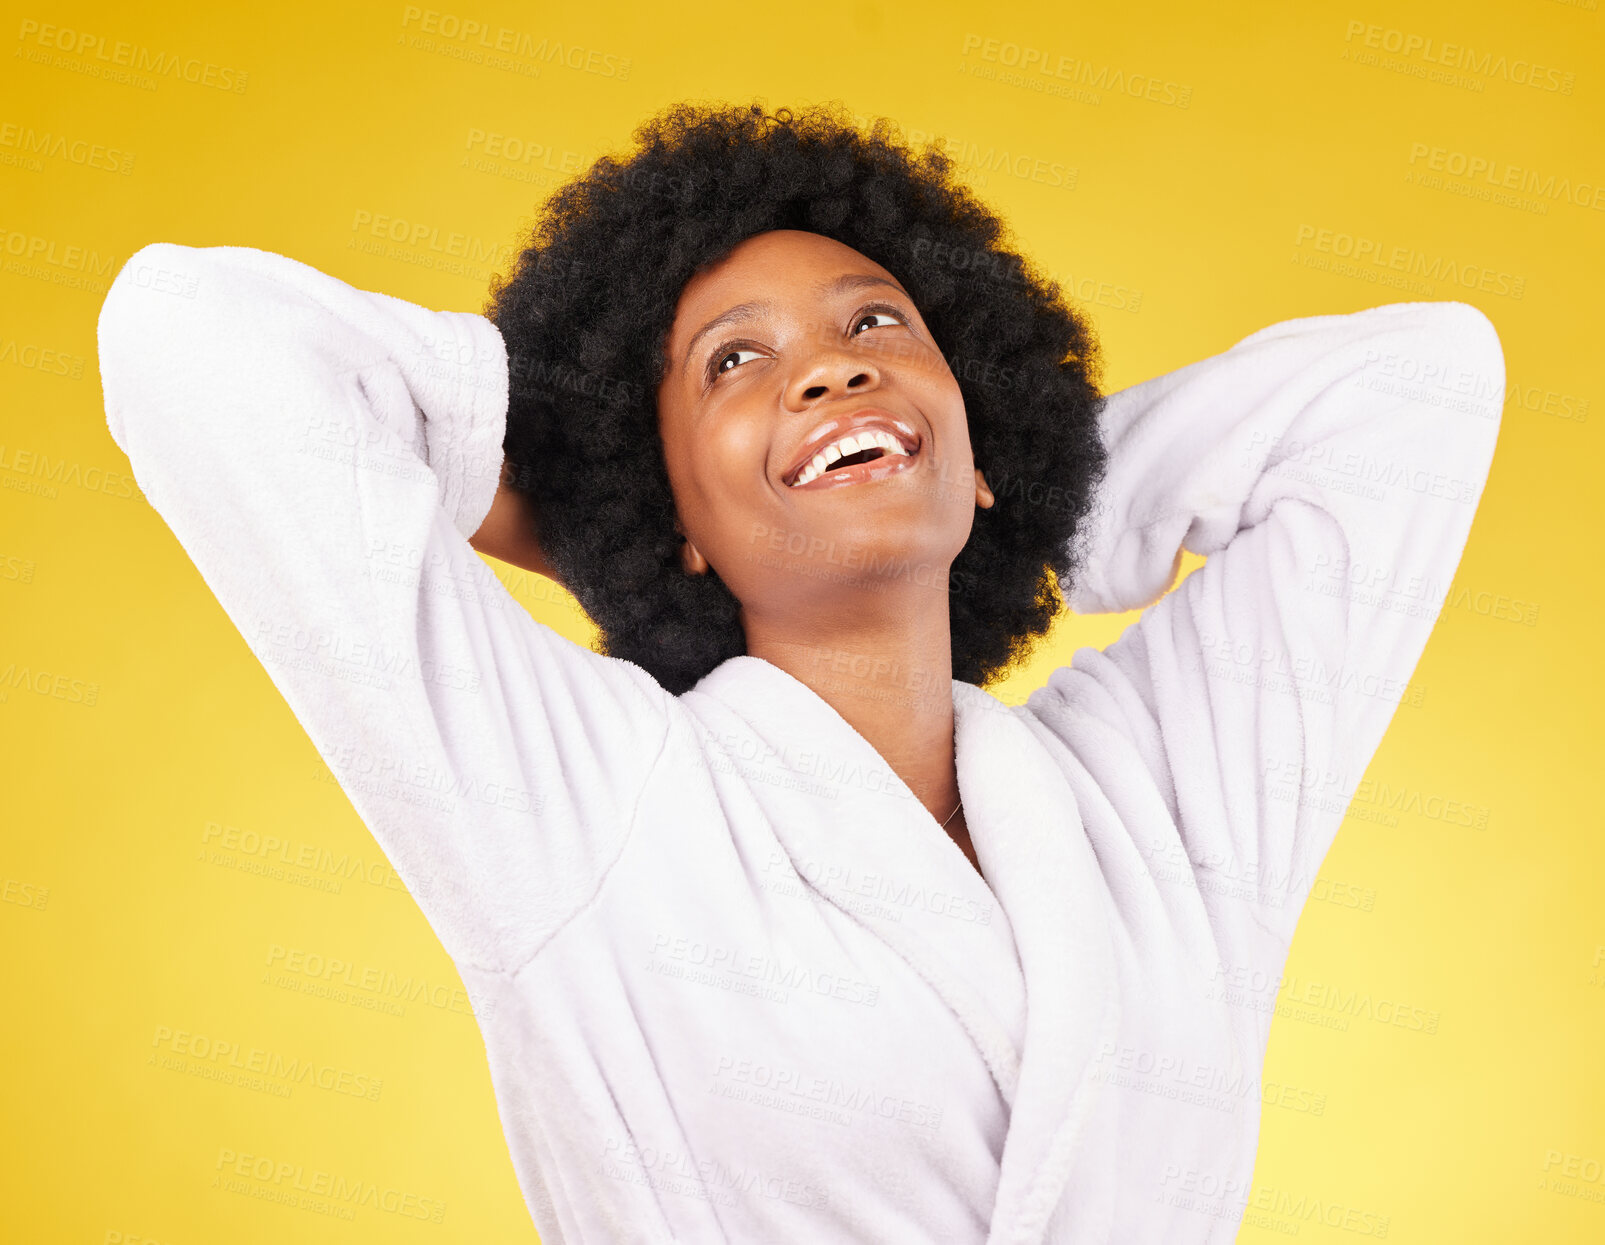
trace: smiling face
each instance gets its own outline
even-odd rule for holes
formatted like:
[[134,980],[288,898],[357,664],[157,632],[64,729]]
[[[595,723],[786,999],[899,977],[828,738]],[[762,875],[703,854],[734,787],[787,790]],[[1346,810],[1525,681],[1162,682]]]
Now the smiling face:
[[666,373],[657,393],[659,423],[689,574],[711,565],[742,604],[744,622],[807,619],[869,602],[895,587],[937,592],[945,603],[948,568],[968,539],[976,506],[993,502],[974,465],[962,392],[911,298],[890,272],[847,245],[808,231],[778,230],[751,237],[686,283],[667,342]]

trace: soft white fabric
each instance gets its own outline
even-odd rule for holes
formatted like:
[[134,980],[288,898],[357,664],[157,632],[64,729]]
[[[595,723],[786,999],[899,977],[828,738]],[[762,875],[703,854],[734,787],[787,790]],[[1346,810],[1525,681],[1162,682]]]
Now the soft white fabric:
[[1430,613],[1350,597],[1347,572],[1446,586],[1459,560],[1494,452],[1503,387],[1502,348],[1488,319],[1460,302],[1402,304],[1273,324],[1220,354],[1112,395],[1103,416],[1113,458],[1069,601],[1078,612],[1133,610],[1165,589],[1180,547],[1209,559],[1102,651],[1085,646],[1021,707],[955,681],[958,781],[985,881],[869,745],[809,688],[761,659],[737,657],[676,698],[637,667],[591,653],[532,620],[468,546],[494,495],[509,390],[505,346],[489,321],[358,290],[291,259],[253,249],[152,244],[133,256],[112,284],[98,326],[108,425],[142,488],[270,674],[431,923],[473,995],[516,1175],[545,1242],[1229,1242],[1244,1208],[1257,1148],[1262,1063],[1278,974],[1315,875],[1433,627]]

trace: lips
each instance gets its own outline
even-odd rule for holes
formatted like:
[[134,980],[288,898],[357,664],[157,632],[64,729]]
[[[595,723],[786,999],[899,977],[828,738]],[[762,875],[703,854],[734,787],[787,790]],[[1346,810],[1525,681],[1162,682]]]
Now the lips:
[[787,487],[798,488],[879,478],[910,465],[922,446],[920,434],[907,422],[880,408],[864,408],[825,420],[810,431],[781,478]]

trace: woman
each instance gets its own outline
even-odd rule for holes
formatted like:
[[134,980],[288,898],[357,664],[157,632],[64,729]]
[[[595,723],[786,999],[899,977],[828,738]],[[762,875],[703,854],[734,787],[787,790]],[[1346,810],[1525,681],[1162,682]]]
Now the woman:
[[[428,917],[472,993],[517,1174],[543,1241],[1230,1241],[1248,1200],[1259,1124],[1259,1077],[1279,972],[1316,871],[1431,631],[1432,619],[1319,590],[1359,565],[1447,584],[1467,537],[1499,425],[1397,381],[1399,360],[1446,391],[1471,376],[1503,393],[1503,355],[1489,320],[1463,303],[1400,304],[1272,324],[1217,355],[1104,398],[1087,326],[1021,258],[935,150],[913,157],[884,130],[859,135],[831,113],[678,108],[643,126],[631,161],[603,161],[557,194],[484,319],[358,290],[285,257],[245,248],[149,245],[118,274],[99,322],[108,425],[144,489],[268,670]],[[1059,594],[1078,612],[1149,609],[1108,649],[1083,648],[1022,706],[1006,707],[977,685],[1008,667],[1052,621]],[[607,655],[579,648],[527,616],[473,550],[558,577],[598,622]],[[1166,596],[1184,547],[1208,561]]]

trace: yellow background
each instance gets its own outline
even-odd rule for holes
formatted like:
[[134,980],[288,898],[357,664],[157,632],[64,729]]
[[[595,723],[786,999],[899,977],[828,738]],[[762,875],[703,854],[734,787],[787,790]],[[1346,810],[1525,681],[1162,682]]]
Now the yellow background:
[[[625,143],[636,122],[679,98],[843,103],[946,141],[1031,255],[1088,297],[1115,389],[1203,357],[1276,320],[1419,298],[1464,299],[1487,311],[1503,336],[1511,385],[1498,452],[1453,594],[1369,775],[1390,790],[1472,806],[1483,827],[1357,800],[1302,920],[1287,973],[1439,1013],[1435,1035],[1352,1017],[1346,1030],[1278,1017],[1264,1075],[1322,1111],[1265,1105],[1255,1198],[1240,1240],[1347,1240],[1361,1234],[1286,1211],[1301,1202],[1387,1219],[1389,1241],[1605,1240],[1605,862],[1598,807],[1600,577],[1594,558],[1605,523],[1605,352],[1599,344],[1605,203],[1574,202],[1605,177],[1605,45],[1597,2],[1393,4],[905,5],[863,0],[804,6],[536,5],[448,0],[460,35],[429,34],[403,3],[281,3],[261,9],[40,3],[0,14],[0,344],[0,747],[5,777],[0,856],[0,1215],[8,1241],[534,1241],[496,1113],[481,1041],[449,962],[288,710],[165,526],[132,485],[104,424],[93,331],[107,280],[148,241],[263,247],[433,308],[482,309],[489,265],[454,273],[425,244],[359,249],[378,216],[507,247],[560,176]],[[346,1221],[215,1184],[222,1153],[262,1155],[445,1204],[440,1224],[364,1207]],[[160,1061],[175,1031],[304,1058],[380,1084],[377,1100],[301,1084],[288,1096],[196,1076],[205,1060]],[[1504,275],[1505,294],[1434,282],[1429,293],[1393,289],[1326,266],[1304,230],[1351,236]],[[358,855],[374,866],[336,891],[218,861],[219,839],[255,835]],[[310,994],[311,976],[280,971],[293,950],[429,982],[434,992],[394,1014],[372,990],[349,1002]],[[1017,700],[1078,645],[1111,641],[1131,617],[1066,620],[1032,666],[997,690]],[[1427,78],[1426,39],[1544,68],[1538,88],[1474,66],[1458,82]],[[1157,101],[1026,71],[1009,46],[1159,86]],[[94,75],[121,39],[192,73],[131,83]],[[587,635],[573,606],[497,564],[532,613],[578,639]],[[1539,186],[1506,203],[1448,175],[1455,154]],[[530,36],[502,65],[463,57],[467,21]],[[19,465],[25,452],[65,466],[57,485]],[[40,48],[44,25],[70,29],[74,54]]]

